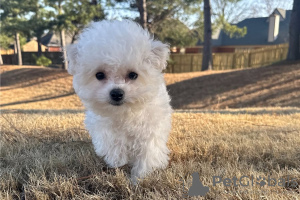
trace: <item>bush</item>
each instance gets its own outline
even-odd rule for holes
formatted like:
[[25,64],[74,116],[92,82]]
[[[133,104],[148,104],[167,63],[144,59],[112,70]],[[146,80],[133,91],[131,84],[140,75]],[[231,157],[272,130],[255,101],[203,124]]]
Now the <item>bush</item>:
[[42,55],[42,56],[37,58],[36,60],[36,64],[40,66],[48,66],[52,64],[52,61],[48,58]]

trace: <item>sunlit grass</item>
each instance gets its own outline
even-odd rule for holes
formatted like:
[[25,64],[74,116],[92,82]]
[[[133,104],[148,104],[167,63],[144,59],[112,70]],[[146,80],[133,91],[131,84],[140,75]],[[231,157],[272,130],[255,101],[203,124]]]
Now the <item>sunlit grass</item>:
[[[259,199],[263,192],[269,192],[265,197],[269,199],[276,199],[299,198],[299,188],[269,187],[261,188],[257,186],[246,188],[254,193],[247,194],[242,187],[224,187],[221,183],[214,187],[212,185],[212,176],[230,177],[248,175],[277,178],[289,175],[300,179],[300,115],[299,110],[294,113],[286,111],[282,112],[278,109],[274,109],[272,114],[261,114],[257,115],[253,112],[249,114],[229,113],[225,114],[215,113],[173,113],[173,126],[168,145],[171,151],[169,168],[155,172],[142,181],[138,187],[131,185],[128,179],[129,173],[128,166],[115,170],[107,169],[103,160],[95,155],[90,139],[83,125],[84,114],[80,111],[76,113],[60,112],[42,112],[12,113],[8,111],[2,112],[1,121],[2,125],[0,147],[0,182],[1,190],[0,199],[14,199],[24,195],[29,199],[52,199],[56,198],[69,199],[160,199],[180,199],[184,194],[181,179],[191,182],[191,172],[199,172],[202,183],[210,188],[210,192],[206,195],[206,199]],[[185,189],[189,189],[187,184]]]
[[[168,144],[171,151],[170,156],[170,163],[167,169],[156,171],[142,180],[137,187],[132,185],[128,179],[130,170],[129,165],[118,169],[108,169],[102,159],[96,156],[89,136],[83,124],[84,116],[84,110],[72,87],[72,78],[64,71],[38,67],[1,66],[1,111],[0,122],[1,126],[0,139],[0,199],[136,199],[182,199],[191,184],[191,173],[198,172],[202,183],[211,189],[204,199],[300,199],[300,107],[278,107],[213,110],[206,106],[204,110],[176,110],[173,115],[172,128]],[[231,76],[227,77],[228,81],[226,86],[218,83],[215,88],[210,88],[211,84],[203,79],[201,83],[208,83],[202,90],[200,84],[199,94],[202,99],[200,103],[194,102],[187,103],[187,108],[194,108],[202,103],[214,105],[213,109],[220,107],[222,98],[218,99],[221,94],[232,98],[234,105],[239,106],[241,102],[250,105],[259,106],[259,101],[253,101],[252,96],[245,96],[244,91],[261,96],[269,94],[279,101],[290,97],[291,103],[286,105],[298,105],[297,100],[299,84],[299,65],[295,65],[284,74],[266,70],[260,84],[253,79],[249,86],[234,88],[223,93],[219,85],[227,90],[233,80]],[[297,187],[284,186],[262,187],[256,185],[247,187],[235,186],[231,185],[226,187],[222,184],[213,185],[213,176],[220,176],[224,178],[229,178],[245,176],[279,178],[288,176],[292,177],[299,182]],[[167,85],[177,84],[171,88],[176,95],[182,88],[198,82],[183,82],[194,78],[222,72],[199,72],[180,74],[166,74],[165,78]],[[286,78],[286,88],[293,91],[289,93],[277,93],[275,89],[283,85],[277,84],[267,92],[264,88]],[[181,95],[178,103],[185,105],[188,96]],[[218,89],[215,96],[210,95],[213,89]],[[251,93],[253,88],[258,89],[255,93]]]

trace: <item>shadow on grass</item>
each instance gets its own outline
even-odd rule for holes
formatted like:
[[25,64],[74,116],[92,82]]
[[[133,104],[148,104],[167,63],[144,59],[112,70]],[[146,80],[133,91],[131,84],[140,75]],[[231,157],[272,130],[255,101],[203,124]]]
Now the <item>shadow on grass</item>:
[[0,83],[2,87],[10,87],[6,89],[2,89],[3,91],[12,89],[17,88],[23,88],[43,83],[51,80],[55,80],[61,78],[65,78],[71,76],[64,72],[66,71],[61,69],[45,68],[19,68],[21,69],[10,70],[12,71],[7,71],[1,74],[1,81]]
[[[300,108],[281,108],[277,109],[257,109],[253,110],[241,109],[217,110],[212,110],[190,109],[180,109],[174,110],[174,113],[195,113],[212,114],[216,114],[237,115],[258,115],[267,114],[271,115],[275,114],[284,115],[290,115],[300,113]],[[85,109],[58,109],[56,110],[50,109],[1,109],[1,114],[49,114],[53,115],[72,114],[78,114],[85,113]]]
[[[295,81],[300,80],[300,64],[286,66],[282,65],[277,65],[231,72],[219,74],[215,74],[198,77],[172,84],[167,87],[172,100],[171,103],[174,109],[178,109],[189,108],[191,104],[195,104],[191,108],[200,109],[206,108],[211,109],[216,107],[219,108],[227,108],[225,107],[236,108],[258,106],[276,106],[279,102],[281,106],[300,106],[299,95],[300,97],[300,84]],[[271,103],[266,101],[275,99],[276,97],[281,99]]]
[[240,115],[246,114],[249,115],[260,115],[267,114],[271,115],[276,114],[284,115],[288,115],[300,113],[300,108],[288,108],[284,109],[278,109],[274,110],[270,109],[264,109],[246,110],[241,109],[233,110],[235,109],[225,110],[207,110],[187,109],[175,110],[175,113],[194,113],[213,114],[221,114]]
[[49,114],[54,115],[71,114],[78,114],[83,113],[86,111],[83,109],[59,109],[55,110],[51,109],[31,109],[27,110],[21,109],[2,109],[1,112],[1,114]]
[[41,98],[30,100],[21,101],[11,102],[13,103],[0,104],[0,107],[2,107],[14,105],[23,104],[37,102],[49,100],[65,97],[70,96],[75,94],[74,90],[73,92],[70,92],[65,94],[54,96],[49,97],[45,98]]

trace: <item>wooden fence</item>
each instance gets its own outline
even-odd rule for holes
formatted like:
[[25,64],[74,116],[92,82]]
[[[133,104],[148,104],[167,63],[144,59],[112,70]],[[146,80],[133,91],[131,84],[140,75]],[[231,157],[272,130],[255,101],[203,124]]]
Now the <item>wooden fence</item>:
[[[213,70],[217,70],[240,69],[246,68],[259,67],[269,65],[276,62],[281,61],[286,59],[288,51],[288,44],[282,44],[280,45],[270,46],[255,50],[246,50],[241,52],[229,53],[213,53]],[[201,71],[202,63],[202,53],[196,54],[173,54],[170,56],[171,60],[168,64],[168,66],[165,72],[168,73],[175,73],[190,72]]]
[[[48,58],[52,61],[52,65],[57,66],[62,66],[63,62],[63,54],[60,52],[42,52],[42,56],[43,55]],[[22,52],[22,57],[23,65],[36,65],[36,62],[37,52]],[[13,54],[11,55],[2,55],[3,63],[5,64],[12,65],[16,65],[17,63],[17,55]]]

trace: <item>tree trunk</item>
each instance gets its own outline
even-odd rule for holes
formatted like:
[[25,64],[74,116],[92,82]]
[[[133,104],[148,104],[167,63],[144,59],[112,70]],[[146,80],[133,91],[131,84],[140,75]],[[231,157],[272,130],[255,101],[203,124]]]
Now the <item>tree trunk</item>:
[[[63,26],[61,26],[60,29],[60,36],[61,50],[63,54],[63,69],[68,69],[67,55],[66,51],[65,36],[65,31]],[[62,5],[62,1],[59,1],[58,10],[59,8],[59,15],[62,15],[63,13]],[[95,0],[94,0],[95,5],[97,5],[97,1]]]
[[1,51],[0,52],[0,65],[3,65],[3,61]]
[[17,65],[18,64],[18,60],[17,47],[16,38],[14,38],[14,56],[12,60],[12,64],[15,65],[16,64]]
[[204,45],[202,55],[203,55],[202,64],[202,71],[209,70],[213,69],[212,68],[213,63],[212,60],[212,49],[211,40],[212,36],[211,19],[211,13],[210,0],[204,0]]
[[72,38],[71,43],[72,45],[76,40],[76,36],[77,38],[78,32],[76,31],[72,34]]
[[42,56],[42,52],[41,41],[41,36],[39,36],[41,35],[37,36],[38,50],[37,56],[40,57]]
[[61,48],[63,55],[64,62],[63,63],[63,67],[64,69],[68,69],[67,55],[66,51],[65,36],[65,31],[63,30],[60,31]]
[[291,61],[298,60],[300,59],[300,22],[300,1],[298,0],[294,0],[292,13],[291,14],[291,18],[289,28],[289,49],[287,59]]
[[19,37],[19,33],[16,32],[15,35],[15,40],[17,52],[18,64],[20,67],[22,64],[22,55],[21,50]]
[[138,0],[138,7],[140,15],[140,22],[141,26],[145,29],[147,29],[147,9],[146,0]]

